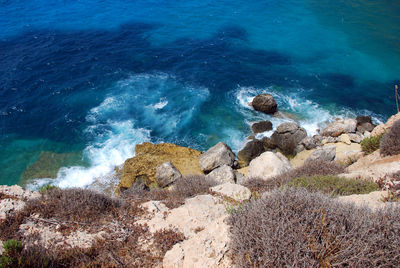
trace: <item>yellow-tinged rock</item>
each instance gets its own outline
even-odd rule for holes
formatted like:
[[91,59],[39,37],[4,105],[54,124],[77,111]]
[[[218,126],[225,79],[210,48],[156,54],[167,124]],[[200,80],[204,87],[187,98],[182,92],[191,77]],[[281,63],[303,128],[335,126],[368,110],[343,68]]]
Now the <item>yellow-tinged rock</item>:
[[310,150],[304,150],[297,154],[294,158],[290,159],[290,162],[293,168],[297,168],[302,166],[307,158],[317,149],[312,149]]
[[116,194],[120,188],[130,188],[137,179],[142,178],[148,186],[157,186],[155,177],[156,171],[156,167],[161,164],[168,161],[172,163],[181,173],[182,175],[197,174],[203,174],[203,173],[199,165],[199,159],[202,152],[189,148],[168,143],[154,144],[145,142],[137,145],[135,151],[137,156],[126,160],[122,168],[117,172],[121,178],[119,185],[117,187]]

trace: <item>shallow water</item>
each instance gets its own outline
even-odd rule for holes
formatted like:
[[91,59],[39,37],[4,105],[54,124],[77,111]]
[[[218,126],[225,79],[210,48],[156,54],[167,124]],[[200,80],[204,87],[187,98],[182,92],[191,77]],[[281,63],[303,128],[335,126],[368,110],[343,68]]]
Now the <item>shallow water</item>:
[[[0,184],[11,184],[19,182],[24,171],[38,160],[42,152],[54,152],[58,154],[81,153],[82,157],[72,164],[70,158],[59,171],[56,180],[36,179],[36,185],[50,181],[63,187],[74,186],[84,187],[96,180],[109,180],[115,166],[134,155],[135,144],[145,141],[170,142],[203,150],[222,140],[237,151],[244,145],[245,138],[251,134],[249,125],[256,120],[270,119],[276,128],[281,122],[296,119],[311,135],[332,118],[362,114],[372,115],[377,121],[384,120],[395,112],[393,86],[399,82],[400,66],[400,4],[395,1],[333,1],[329,0],[253,1],[144,1],[27,1],[0,1],[0,180]],[[286,118],[274,118],[254,111],[246,105],[257,94],[266,92],[273,94]],[[58,159],[57,165],[64,165]]]

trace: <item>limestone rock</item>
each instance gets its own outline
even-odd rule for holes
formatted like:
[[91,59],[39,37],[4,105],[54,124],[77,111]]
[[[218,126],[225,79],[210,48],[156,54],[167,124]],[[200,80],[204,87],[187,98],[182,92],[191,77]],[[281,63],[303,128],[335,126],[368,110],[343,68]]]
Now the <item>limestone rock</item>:
[[2,185],[0,188],[0,193],[5,196],[0,200],[0,220],[5,219],[8,215],[12,213],[23,209],[27,200],[40,197],[40,193],[27,190],[25,190],[21,187],[17,185],[9,186]]
[[348,134],[341,134],[339,137],[339,141],[349,145],[351,144],[351,142],[350,138]]
[[210,191],[213,192],[218,193],[222,195],[227,196],[237,201],[240,201],[249,200],[251,196],[251,191],[247,188],[243,186],[238,184],[228,183],[223,183],[225,184],[218,185],[210,188]]
[[235,183],[235,174],[233,170],[230,166],[226,165],[224,165],[220,167],[215,169],[207,175],[206,174],[206,178],[210,178],[213,179],[219,183],[225,183],[229,182],[231,183]]
[[156,180],[159,186],[161,187],[165,187],[171,184],[182,177],[181,173],[175,167],[171,162],[166,162],[162,164],[157,166],[156,171]]
[[393,125],[395,121],[400,120],[400,113],[397,113],[397,114],[390,117],[386,123],[387,124],[381,124],[374,128],[373,132],[372,130],[371,136],[377,136],[387,132],[392,126]]
[[344,133],[352,133],[356,132],[357,122],[355,119],[340,119],[330,124],[324,129],[322,131],[322,135],[324,136],[328,136],[337,137]]
[[307,133],[305,129],[300,127],[294,123],[284,123],[279,126],[273,134],[272,133],[271,139],[284,154],[291,155],[296,155],[296,148],[299,143],[306,137],[307,137]]
[[254,123],[251,127],[254,134],[255,133],[260,133],[272,130],[272,123],[270,121],[266,120],[267,121],[262,121]]
[[203,154],[201,156],[199,160],[200,168],[205,172],[209,172],[218,167],[225,165],[231,166],[234,164],[235,156],[230,147],[228,147],[225,143],[219,142],[219,143],[212,147]]
[[301,144],[303,145],[305,149],[310,150],[316,148],[317,146],[316,141],[315,143],[314,138],[306,137],[305,138],[304,137],[302,141],[301,139],[300,145]]
[[252,160],[249,165],[247,178],[258,178],[266,180],[267,179],[279,175],[292,169],[292,167],[290,163],[286,157],[279,153],[265,152],[258,157]]
[[317,160],[322,161],[328,161],[326,162],[332,161],[335,159],[336,153],[336,146],[334,145],[330,145],[332,146],[327,146],[316,149],[311,155],[307,158],[306,163],[308,162]]
[[347,134],[351,142],[357,143],[361,143],[361,142],[363,138],[361,134],[359,133],[354,133],[356,134],[350,133],[348,134]]
[[199,174],[204,174],[200,168],[199,163],[201,152],[196,150],[168,143],[154,144],[145,142],[136,146],[136,156],[125,161],[122,169],[116,173],[120,173],[121,179],[116,192],[121,188],[125,189],[130,188],[135,181],[140,178],[144,180],[148,186],[156,186],[156,178],[155,178],[157,166],[166,162],[171,162],[179,171],[182,175]]
[[382,198],[387,196],[388,195],[387,191],[375,191],[368,194],[357,194],[346,196],[341,196],[337,198],[340,201],[345,202],[352,203],[358,206],[366,206],[372,209],[373,210],[375,210],[383,208],[387,206],[399,206],[400,204],[400,203],[396,202],[392,203],[393,202],[385,202],[387,203],[382,202]]
[[277,108],[277,104],[275,100],[272,95],[268,94],[261,94],[259,95],[258,95],[253,99],[252,104],[253,108],[257,111],[260,111],[267,114],[272,114],[276,112]]
[[250,162],[252,160],[258,156],[265,152],[265,146],[264,142],[255,139],[247,143],[243,149],[238,152],[238,156],[239,164],[242,167],[247,166]]

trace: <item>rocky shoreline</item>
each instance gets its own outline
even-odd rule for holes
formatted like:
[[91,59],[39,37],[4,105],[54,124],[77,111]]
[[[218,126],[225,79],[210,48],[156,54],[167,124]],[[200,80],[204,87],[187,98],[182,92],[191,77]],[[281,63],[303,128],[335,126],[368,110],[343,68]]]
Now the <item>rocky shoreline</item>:
[[[360,143],[365,139],[388,133],[400,118],[400,112],[390,118],[386,124],[375,126],[370,117],[360,116],[354,119],[339,119],[331,123],[312,137],[308,136],[306,130],[293,122],[284,123],[278,126],[270,138],[257,139],[253,135],[236,156],[228,145],[220,142],[203,152],[173,144],[163,143],[159,144],[145,143],[137,145],[135,157],[126,160],[122,167],[115,169],[120,181],[115,190],[117,198],[86,190],[45,189],[40,192],[25,190],[18,186],[0,186],[0,239],[6,242],[8,238],[23,241],[26,250],[32,250],[32,245],[52,254],[47,257],[49,263],[61,261],[57,252],[80,249],[62,261],[72,265],[108,263],[112,267],[242,267],[232,244],[235,227],[232,223],[239,214],[246,211],[260,200],[276,197],[282,192],[297,195],[304,192],[292,192],[283,187],[297,179],[314,179],[315,175],[332,180],[346,180],[354,185],[349,191],[328,186],[342,194],[329,199],[340,207],[351,203],[349,209],[368,208],[369,214],[384,209],[400,208],[389,189],[397,189],[400,183],[395,174],[400,174],[400,154],[385,156],[381,155],[379,149],[369,154],[365,153]],[[265,94],[255,98],[252,104],[255,110],[267,113],[275,113],[278,108],[271,95]],[[272,123],[268,121],[255,122],[252,127],[254,134],[272,130]],[[88,249],[95,256],[88,259]],[[386,263],[400,263],[394,259]],[[6,250],[1,253],[5,256],[10,253]],[[251,264],[255,260],[247,256]],[[330,264],[334,260],[324,260]],[[67,212],[71,214],[70,218],[66,217]]]

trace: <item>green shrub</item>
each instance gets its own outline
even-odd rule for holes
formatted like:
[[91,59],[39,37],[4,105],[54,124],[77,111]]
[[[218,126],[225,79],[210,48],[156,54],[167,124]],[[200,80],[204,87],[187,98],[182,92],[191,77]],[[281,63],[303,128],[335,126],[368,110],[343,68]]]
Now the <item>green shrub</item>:
[[329,194],[333,196],[341,195],[362,194],[366,194],[379,189],[377,184],[373,182],[359,179],[349,179],[341,177],[335,176],[313,176],[311,177],[299,177],[294,179],[290,182],[286,184],[286,186],[293,187],[301,187],[313,192],[320,191],[324,193]]
[[39,192],[42,194],[48,193],[47,192],[58,188],[59,187],[49,184],[45,184],[47,185],[44,185],[39,188]]
[[361,142],[361,147],[363,151],[367,154],[371,154],[372,153],[380,148],[380,142],[384,134],[380,134],[382,135],[368,137],[363,139]]
[[392,126],[389,131],[385,134],[380,143],[380,151],[381,155],[386,156],[395,155],[400,154],[400,120],[397,120]]
[[321,193],[311,193],[303,189],[287,188],[282,191],[275,189],[266,197],[254,200],[229,216],[228,221],[230,228],[230,238],[229,247],[232,253],[234,263],[238,267],[395,267],[400,267],[399,249],[400,241],[400,207],[389,207],[376,211],[335,200]]
[[300,177],[310,177],[315,175],[319,175],[323,176],[328,175],[335,175],[345,172],[344,167],[339,165],[335,162],[331,161],[331,162],[317,160],[306,163],[302,166],[290,171],[270,179],[266,180],[255,178],[246,181],[243,185],[248,188],[254,193],[260,194],[266,191],[272,190],[276,187],[281,187],[295,178]]
[[1,268],[6,267],[14,267],[19,266],[19,265],[22,261],[21,257],[18,257],[20,253],[23,249],[24,247],[22,243],[16,240],[12,239],[5,241],[3,245],[4,251],[0,258],[0,266]]

